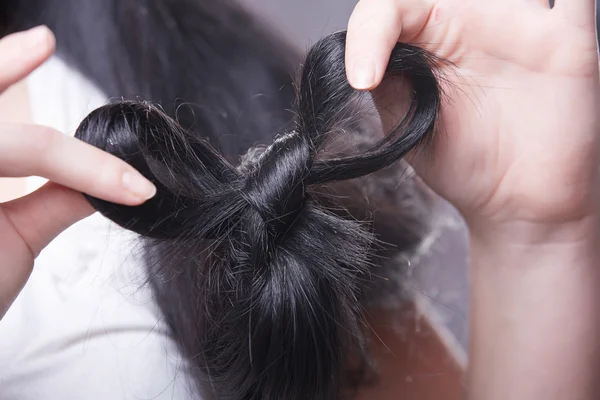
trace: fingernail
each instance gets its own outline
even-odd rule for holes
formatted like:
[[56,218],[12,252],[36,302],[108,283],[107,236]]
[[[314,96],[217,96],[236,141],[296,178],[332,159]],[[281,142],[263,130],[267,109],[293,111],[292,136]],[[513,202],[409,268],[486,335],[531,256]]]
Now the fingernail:
[[374,84],[375,80],[375,63],[370,59],[359,59],[353,63],[352,70],[352,85],[357,89],[367,89],[371,88]]
[[26,43],[28,48],[35,48],[48,45],[53,38],[50,31],[48,27],[43,25],[30,29],[27,33]]
[[124,187],[135,196],[141,200],[145,201],[155,196],[157,190],[155,186],[148,180],[138,173],[136,172],[127,171],[123,175],[122,179]]

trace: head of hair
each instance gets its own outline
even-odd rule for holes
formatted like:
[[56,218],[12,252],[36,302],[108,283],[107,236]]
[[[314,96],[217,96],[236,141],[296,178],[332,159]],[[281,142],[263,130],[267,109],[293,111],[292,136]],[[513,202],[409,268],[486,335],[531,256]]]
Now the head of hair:
[[198,379],[199,388],[219,400],[328,400],[340,398],[346,385],[344,373],[352,354],[365,347],[360,296],[373,259],[375,239],[371,230],[331,198],[324,197],[322,188],[383,171],[432,137],[440,105],[440,92],[435,73],[436,58],[419,48],[405,44],[396,45],[387,68],[387,79],[402,77],[410,85],[412,96],[406,115],[387,135],[358,154],[327,156],[327,146],[339,138],[356,118],[356,99],[366,94],[353,90],[347,82],[344,65],[345,33],[340,31],[313,45],[303,64],[297,86],[295,127],[278,135],[268,146],[253,150],[236,166],[208,141],[196,135],[157,107],[145,102],[118,101],[95,110],[80,124],[76,136],[127,161],[158,186],[157,196],[140,206],[128,207],[88,197],[93,206],[112,221],[143,236],[146,244],[146,259],[158,297],[167,318]]

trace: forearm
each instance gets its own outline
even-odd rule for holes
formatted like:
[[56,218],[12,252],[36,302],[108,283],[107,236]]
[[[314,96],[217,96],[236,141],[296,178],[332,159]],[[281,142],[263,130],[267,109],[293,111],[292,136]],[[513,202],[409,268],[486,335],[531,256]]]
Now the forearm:
[[583,228],[570,240],[564,232],[522,246],[519,238],[492,240],[473,234],[471,266],[472,294],[470,359],[468,377],[468,399],[473,400],[564,400],[586,400],[600,398],[600,392],[597,378],[600,370],[600,280],[598,268],[600,243],[597,239],[596,223],[587,221],[588,227]]

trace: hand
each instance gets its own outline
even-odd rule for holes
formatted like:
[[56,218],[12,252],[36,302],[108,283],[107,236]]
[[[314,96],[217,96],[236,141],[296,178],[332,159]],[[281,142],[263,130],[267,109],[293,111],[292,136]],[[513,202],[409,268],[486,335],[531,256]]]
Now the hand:
[[[67,227],[94,212],[80,192],[84,192],[103,199],[127,205],[141,204],[156,193],[154,186],[126,163],[94,147],[46,127],[30,125],[0,124],[0,177],[15,177],[38,176],[48,178],[51,182],[32,194],[0,205],[0,319],[4,315],[26,282],[33,268],[34,259],[45,246]],[[10,35],[0,40],[0,92],[26,76],[46,60],[54,51],[54,37],[46,27],[39,27],[26,32]]]
[[454,64],[443,71],[446,96],[438,132],[432,149],[416,155],[412,162],[420,175],[436,192],[450,201],[462,212],[471,227],[494,227],[519,224],[545,225],[581,220],[596,213],[598,194],[597,176],[599,163],[599,106],[598,59],[596,42],[595,0],[558,0],[552,10],[546,0],[363,0],[358,3],[349,23],[347,42],[347,71],[350,82],[358,89],[373,89],[379,84],[392,47],[398,40],[416,43]]
[[[437,134],[432,148],[414,155],[413,166],[430,186],[460,209],[469,226],[471,242],[470,273],[471,289],[469,363],[466,389],[468,398],[492,400],[501,399],[588,399],[600,397],[600,386],[596,380],[600,344],[600,281],[598,277],[598,201],[599,79],[595,24],[595,0],[558,0],[551,10],[547,0],[360,0],[351,19],[347,39],[347,69],[350,82],[358,89],[374,89],[380,82],[392,46],[399,40],[416,43],[454,64],[442,71],[445,99]],[[382,87],[373,94],[383,111]]]

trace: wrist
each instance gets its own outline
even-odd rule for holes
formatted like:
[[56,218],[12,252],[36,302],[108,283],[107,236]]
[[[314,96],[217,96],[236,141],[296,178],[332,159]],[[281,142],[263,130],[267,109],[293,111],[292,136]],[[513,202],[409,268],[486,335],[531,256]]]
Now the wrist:
[[466,209],[459,207],[473,238],[481,243],[492,244],[525,246],[534,245],[546,245],[550,243],[571,244],[583,242],[596,235],[600,225],[600,175],[597,165],[598,157],[593,157],[594,162],[586,161],[584,166],[579,166],[576,171],[551,183],[547,177],[540,177],[528,183],[527,188],[520,188],[517,184],[510,186],[510,190],[498,188],[490,198],[477,206]]
[[544,399],[549,400],[598,398],[600,392],[597,384],[596,373],[600,360],[600,315],[597,311],[600,301],[599,247],[597,218],[590,216],[579,221],[557,224],[535,224],[523,222],[482,227],[471,225],[471,286],[469,396],[473,399]]
[[[470,243],[472,288],[473,292],[484,290],[487,297],[496,296],[507,306],[509,302],[505,297],[511,294],[513,299],[535,296],[536,292],[540,292],[555,288],[556,298],[560,297],[561,286],[568,284],[569,279],[579,276],[600,277],[600,224],[595,216],[578,221],[549,225],[541,225],[524,222],[517,222],[507,225],[474,229],[470,226]],[[541,284],[547,278],[548,282]],[[600,295],[600,281],[598,293]]]
[[600,235],[600,213],[582,215],[572,219],[557,221],[545,221],[511,220],[498,222],[481,219],[470,218],[466,219],[472,246],[483,247],[489,249],[508,250],[524,252],[537,251],[542,248],[549,250],[566,250],[570,248],[574,249],[591,244],[600,243],[596,241]]

